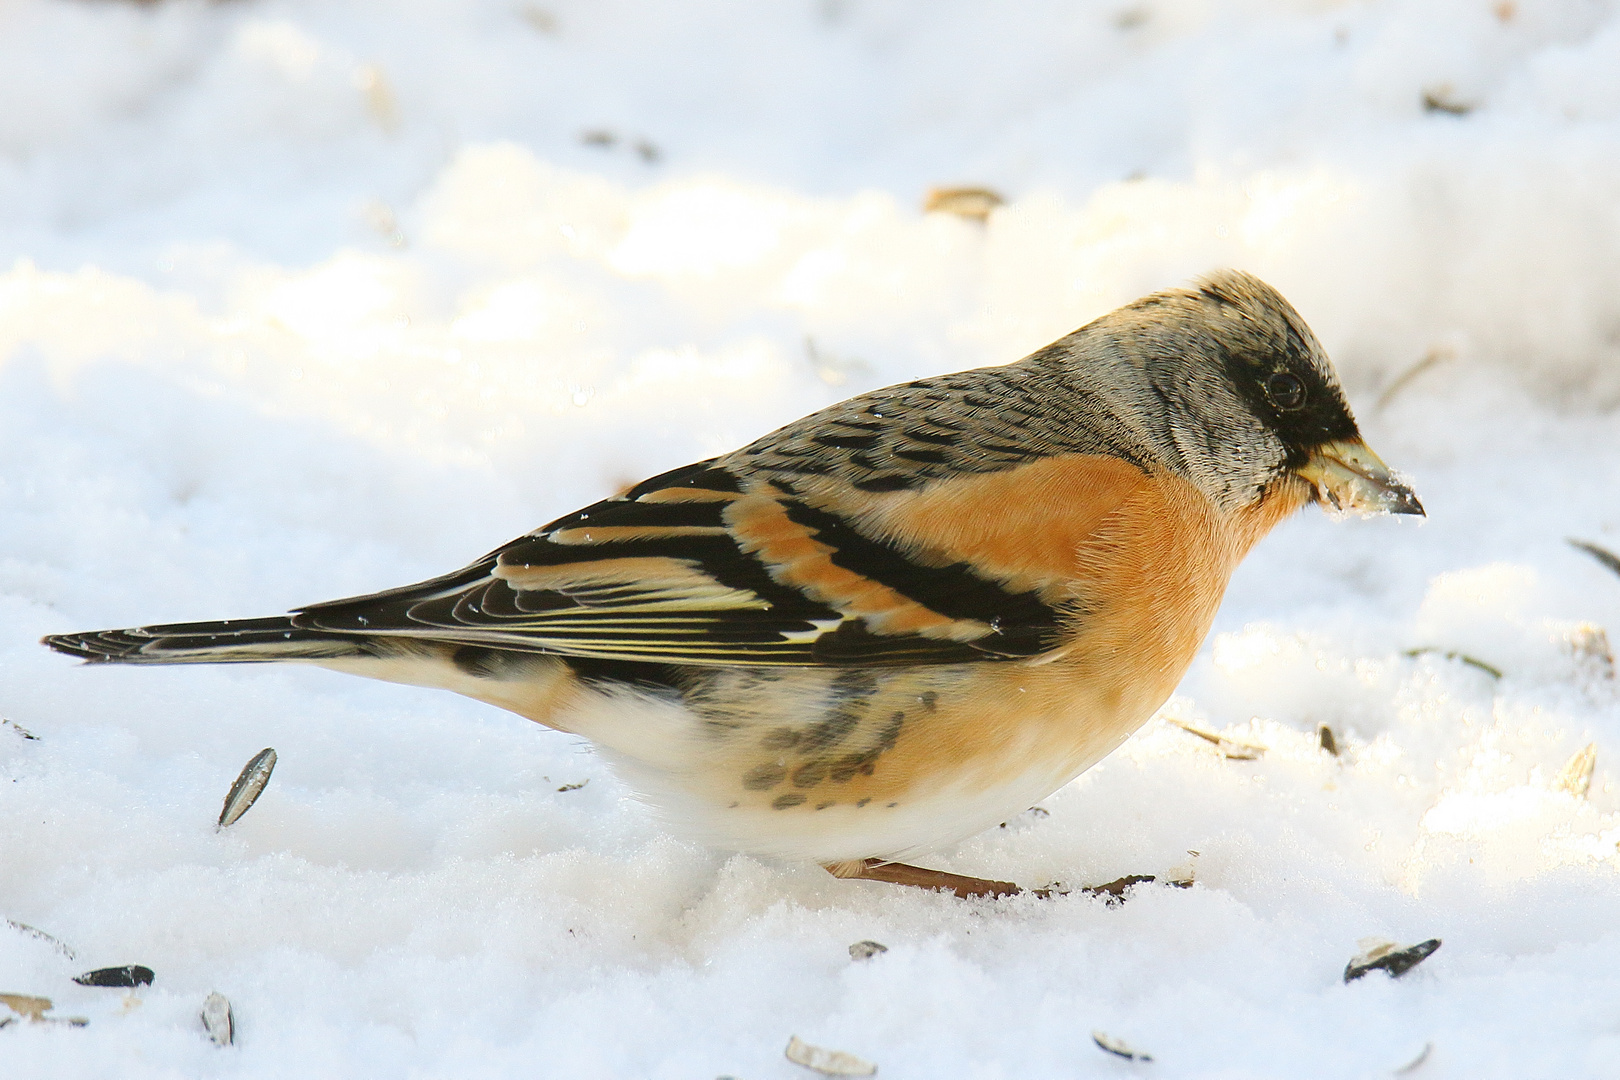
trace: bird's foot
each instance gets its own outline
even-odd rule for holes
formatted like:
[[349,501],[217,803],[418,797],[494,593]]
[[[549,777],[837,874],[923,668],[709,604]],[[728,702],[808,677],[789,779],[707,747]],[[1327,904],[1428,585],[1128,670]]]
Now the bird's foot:
[[1025,891],[1013,883],[960,875],[873,858],[852,860],[826,865],[826,869],[837,878],[871,880],[951,892],[959,898],[1013,896]]
[[[828,872],[839,878],[879,881],[934,890],[948,891],[963,899],[988,896],[997,898],[1028,893],[1044,900],[1076,891],[1102,899],[1111,906],[1124,901],[1127,890],[1136,885],[1158,881],[1153,875],[1128,875],[1107,883],[1073,890],[1061,884],[1026,891],[1014,883],[960,875],[873,858],[852,860],[826,865]],[[1168,880],[1163,883],[1177,889],[1191,887],[1191,880]]]

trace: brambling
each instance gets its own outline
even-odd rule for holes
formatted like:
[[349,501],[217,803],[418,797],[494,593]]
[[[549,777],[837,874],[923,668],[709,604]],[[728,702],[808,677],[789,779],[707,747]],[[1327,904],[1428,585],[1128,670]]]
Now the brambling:
[[963,896],[1017,891],[1013,885],[912,867],[900,862],[993,826],[1066,784],[1133,734],[1173,692],[1207,633],[1234,567],[1272,527],[1312,500],[1358,513],[1423,514],[1419,501],[1363,442],[1327,356],[1303,320],[1276,291],[1253,277],[1230,271],[1131,303],[1021,360],[874,390],[810,415],[731,453],[664,473],[504,545],[464,569],[417,585],[300,608],[289,616],[47,636],[48,646],[92,661],[142,664],[297,661],[386,680],[452,690],[592,741],[631,787],[681,831],[719,848],[820,863],[837,875],[949,888]]

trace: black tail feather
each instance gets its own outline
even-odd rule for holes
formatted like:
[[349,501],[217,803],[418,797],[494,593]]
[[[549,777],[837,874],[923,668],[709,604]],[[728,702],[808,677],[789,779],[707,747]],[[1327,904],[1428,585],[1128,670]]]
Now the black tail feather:
[[43,643],[60,652],[94,663],[122,663],[145,664],[260,662],[327,659],[376,655],[365,636],[296,628],[289,616],[267,618],[196,623],[185,623],[46,636]]

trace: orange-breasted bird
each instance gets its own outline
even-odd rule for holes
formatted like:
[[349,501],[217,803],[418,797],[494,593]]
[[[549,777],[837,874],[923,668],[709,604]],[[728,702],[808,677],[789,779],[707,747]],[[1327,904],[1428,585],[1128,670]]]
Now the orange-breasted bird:
[[1364,444],[1324,350],[1292,306],[1257,278],[1230,271],[1134,302],[1018,361],[874,390],[812,414],[729,454],[664,473],[502,546],[464,569],[417,585],[300,608],[289,616],[48,636],[47,645],[91,661],[145,664],[298,661],[376,678],[455,691],[593,741],[626,781],[680,831],[720,848],[821,863],[836,874],[950,888],[963,895],[1014,891],[1014,886],[915,868],[900,862],[1002,822],[1070,781],[1135,732],[1171,694],[1205,638],[1234,567],[1273,526],[1311,500],[1358,513],[1423,514],[1419,501]]

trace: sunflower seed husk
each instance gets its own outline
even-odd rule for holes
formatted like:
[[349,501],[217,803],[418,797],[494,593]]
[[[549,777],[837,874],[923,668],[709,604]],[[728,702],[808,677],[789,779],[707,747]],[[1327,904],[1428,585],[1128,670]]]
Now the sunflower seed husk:
[[126,965],[118,967],[111,967],[93,970],[73,978],[74,983],[87,986],[129,988],[152,984],[155,976],[151,968],[140,965]]
[[204,1001],[201,1012],[202,1023],[213,1042],[222,1047],[232,1045],[234,1038],[234,1017],[230,1003],[226,997],[216,992],[211,992]]
[[821,1048],[804,1042],[796,1036],[792,1036],[785,1050],[785,1055],[788,1060],[826,1075],[837,1076],[871,1076],[876,1074],[878,1066],[849,1053]]
[[863,940],[849,945],[848,952],[853,961],[863,961],[888,951],[888,947],[878,942],[871,940]]
[[1149,1054],[1133,1049],[1122,1041],[1114,1038],[1101,1031],[1092,1031],[1093,1042],[1101,1049],[1110,1054],[1132,1061],[1150,1062],[1154,1059]]
[[945,212],[974,221],[985,222],[994,209],[1005,204],[1005,198],[992,189],[981,187],[937,187],[929,190],[925,196],[923,209],[925,213]]
[[271,748],[266,748],[253,757],[243,769],[227,795],[216,827],[222,829],[236,822],[251,808],[266,786],[277,761],[276,752]]
[[1398,978],[1416,966],[1438,949],[1442,943],[1440,939],[1429,939],[1414,945],[1403,948],[1388,940],[1369,939],[1362,942],[1362,951],[1353,957],[1345,969],[1343,979],[1345,983],[1358,979],[1374,970],[1384,970],[1393,978]]
[[1585,797],[1588,793],[1595,769],[1596,749],[1595,743],[1591,743],[1570,757],[1553,784],[1555,790],[1563,791],[1580,798]]

